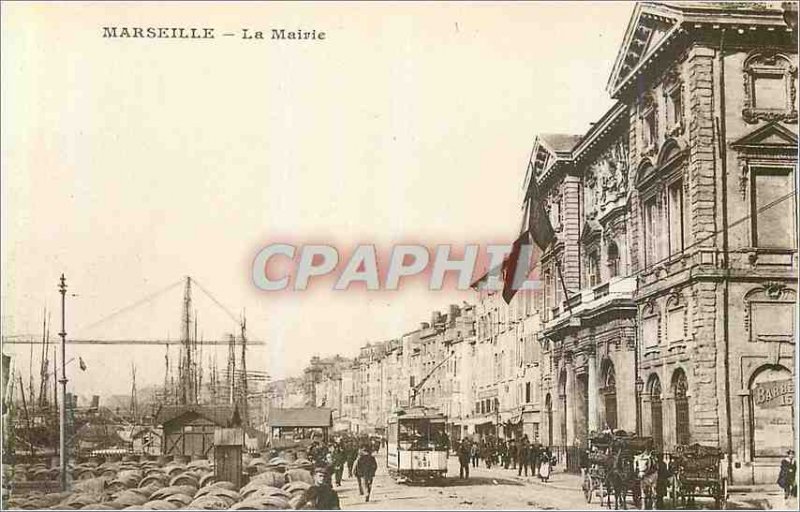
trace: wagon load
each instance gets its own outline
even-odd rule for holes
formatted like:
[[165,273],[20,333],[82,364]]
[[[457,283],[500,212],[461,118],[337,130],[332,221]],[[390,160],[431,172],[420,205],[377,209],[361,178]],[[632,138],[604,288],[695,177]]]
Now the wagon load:
[[676,461],[678,468],[686,478],[710,479],[716,479],[719,471],[719,461],[722,456],[722,451],[718,448],[694,444],[689,446],[678,446],[675,451]]
[[676,475],[676,484],[673,496],[684,502],[695,497],[714,497],[716,508],[725,507],[728,497],[728,485],[727,478],[720,473],[720,463],[723,453],[718,447],[705,446],[696,443],[691,445],[681,445],[677,446],[673,455],[673,462]]

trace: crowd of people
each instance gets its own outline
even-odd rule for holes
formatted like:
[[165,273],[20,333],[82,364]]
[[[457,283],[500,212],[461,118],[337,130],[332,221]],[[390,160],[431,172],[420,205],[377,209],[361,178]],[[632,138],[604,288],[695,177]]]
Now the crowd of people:
[[467,438],[462,439],[455,448],[457,453],[460,466],[459,478],[469,478],[470,467],[476,468],[482,460],[488,470],[494,467],[517,470],[518,476],[538,476],[542,482],[548,482],[553,466],[556,462],[549,447],[530,441],[527,434],[518,439],[498,439],[493,436],[486,436],[478,440]]
[[309,459],[314,462],[313,484],[293,505],[294,509],[307,508],[322,510],[340,510],[339,494],[334,487],[340,487],[346,470],[347,478],[356,477],[360,495],[365,497],[365,501],[369,502],[374,478],[377,468],[377,461],[372,453],[380,449],[381,444],[380,440],[361,437],[343,436],[326,443],[318,440],[313,441],[308,449]]

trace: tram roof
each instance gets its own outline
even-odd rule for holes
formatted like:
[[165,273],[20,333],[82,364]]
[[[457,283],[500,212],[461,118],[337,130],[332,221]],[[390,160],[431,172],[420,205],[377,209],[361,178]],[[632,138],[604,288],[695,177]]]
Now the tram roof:
[[418,419],[440,419],[445,420],[447,416],[436,409],[423,407],[422,405],[410,408],[396,410],[393,415],[395,417],[399,420]]

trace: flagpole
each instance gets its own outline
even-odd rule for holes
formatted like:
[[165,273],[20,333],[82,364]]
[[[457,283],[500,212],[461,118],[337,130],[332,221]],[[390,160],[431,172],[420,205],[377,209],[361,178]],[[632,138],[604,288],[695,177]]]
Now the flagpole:
[[555,254],[554,256],[555,262],[562,288],[569,313],[572,314],[571,306],[569,300],[569,295],[567,291],[561,267],[559,258]]
[[64,274],[61,274],[60,283],[58,288],[62,296],[61,302],[62,316],[62,326],[59,335],[61,338],[61,363],[62,367],[61,378],[59,381],[62,385],[60,416],[60,478],[62,491],[68,491],[68,485],[67,469],[68,457],[66,443],[66,431],[67,411],[66,388],[67,383],[66,374],[66,368],[65,345],[66,340],[65,321],[65,296],[67,288]]

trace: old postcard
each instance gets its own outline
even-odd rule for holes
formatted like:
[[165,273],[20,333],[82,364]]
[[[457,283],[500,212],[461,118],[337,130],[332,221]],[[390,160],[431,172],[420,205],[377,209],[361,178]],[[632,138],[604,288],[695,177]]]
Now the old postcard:
[[797,509],[797,478],[798,98],[798,2],[113,2],[2,2],[2,509],[72,510],[457,509]]

